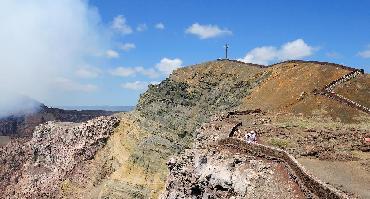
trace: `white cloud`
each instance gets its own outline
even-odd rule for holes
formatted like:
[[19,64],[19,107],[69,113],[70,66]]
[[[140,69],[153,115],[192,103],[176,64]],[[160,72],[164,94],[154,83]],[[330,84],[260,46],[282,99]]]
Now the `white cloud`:
[[133,43],[124,43],[126,44],[122,44],[120,47],[120,49],[121,49],[127,52],[131,50],[131,49],[135,49],[136,47],[137,46]]
[[85,66],[78,68],[75,73],[76,73],[76,76],[82,78],[95,78],[99,76],[101,72],[102,71],[98,68],[89,66]]
[[172,73],[172,71],[178,68],[182,67],[182,60],[177,58],[173,59],[166,58],[162,58],[159,63],[155,64],[155,68],[145,68],[141,66],[133,67],[118,67],[109,71],[110,74],[114,76],[125,77],[129,77],[138,75],[142,75],[151,78],[156,78],[162,75],[166,76]]
[[369,44],[368,49],[364,50],[365,51],[358,52],[358,56],[361,56],[363,58],[370,58],[370,46]]
[[147,30],[148,28],[146,24],[139,24],[136,29],[138,32],[142,32]]
[[305,43],[303,39],[298,39],[293,41],[285,43],[279,48],[272,46],[264,46],[255,48],[248,52],[245,57],[238,60],[249,63],[253,63],[267,65],[275,61],[280,61],[292,59],[301,59],[312,55],[317,48],[312,47]]
[[116,76],[125,77],[134,76],[138,74],[140,74],[150,78],[155,78],[159,76],[159,73],[153,69],[146,69],[143,67],[139,66],[137,67],[118,67],[114,69],[109,71],[111,75]]
[[212,24],[206,25],[200,25],[199,23],[195,23],[186,29],[185,33],[190,34],[196,35],[197,36],[201,39],[207,39],[221,36],[228,35],[232,35],[232,32],[226,28],[224,29],[219,28],[217,25],[210,25]]
[[90,84],[82,84],[80,83],[67,78],[57,78],[55,81],[56,85],[61,89],[65,91],[85,92],[93,92],[98,90],[98,88],[96,85]]
[[277,57],[281,60],[295,59],[299,59],[310,56],[313,54],[314,48],[305,43],[303,39],[298,39],[291,42],[287,42],[287,43],[283,45],[279,51],[279,57]]
[[106,53],[105,52],[107,58],[118,58],[119,57],[119,53],[118,52],[111,49],[109,50],[107,50]]
[[240,60],[249,63],[251,63],[267,65],[270,61],[275,60],[278,54],[278,50],[275,47],[271,46],[265,46],[263,47],[259,47],[255,48],[247,53],[245,57],[242,59]]
[[155,26],[155,28],[161,30],[165,29],[165,25],[161,22],[159,24],[158,22]]
[[129,76],[135,75],[138,72],[134,69],[136,68],[128,67],[119,67],[115,68],[116,69],[110,71],[110,74],[114,76],[128,77]]
[[153,84],[154,85],[159,83],[157,82],[149,82],[151,83],[140,81],[136,81],[132,82],[128,82],[121,84],[121,87],[125,89],[134,90],[142,90],[147,89],[149,84]]
[[151,78],[155,78],[159,76],[159,73],[152,68],[148,69],[146,69],[142,67],[135,67],[135,70],[139,73],[147,77]]
[[161,83],[162,82],[157,81],[153,81],[149,83],[152,85],[157,85]]
[[155,67],[162,73],[166,75],[168,75],[172,73],[172,71],[176,69],[181,67],[182,63],[182,60],[178,58],[172,59],[166,58],[162,58],[160,62],[156,64],[156,66]]
[[133,67],[118,67],[109,71],[110,74],[114,76],[125,77],[129,77],[138,75],[142,75],[151,78],[156,78],[162,75],[168,75],[172,73],[172,71],[178,68],[182,67],[182,60],[177,58],[173,59],[166,58],[162,58],[159,63],[155,64],[155,68],[145,68],[141,66]]
[[131,34],[133,31],[131,27],[127,24],[127,22],[126,18],[122,15],[117,15],[113,20],[111,27],[118,32],[124,35]]
[[327,52],[325,55],[330,58],[340,58],[341,56],[339,53],[335,52]]
[[[97,9],[88,5],[88,1],[82,0],[66,0],[60,1],[50,0],[34,1],[2,0],[0,3],[0,22],[1,26],[0,37],[0,69],[1,73],[0,84],[0,93],[6,90],[10,90],[30,97],[40,101],[51,100],[47,102],[51,104],[55,93],[55,78],[59,76],[67,77],[72,76],[79,66],[92,64],[89,60],[97,54],[101,53],[101,49],[109,49],[109,39],[106,35],[102,25]],[[1,94],[1,98],[6,97]]]

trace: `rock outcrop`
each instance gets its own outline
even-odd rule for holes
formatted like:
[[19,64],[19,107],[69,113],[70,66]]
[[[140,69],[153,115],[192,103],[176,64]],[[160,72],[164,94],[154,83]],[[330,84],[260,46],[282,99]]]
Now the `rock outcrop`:
[[241,152],[226,150],[218,145],[218,141],[227,138],[239,124],[228,119],[226,114],[219,117],[214,117],[212,121],[203,125],[198,130],[198,134],[192,149],[186,150],[185,153],[177,157],[172,157],[168,163],[170,174],[167,179],[166,188],[161,198],[175,199],[176,198],[305,198],[297,183],[290,179],[288,173],[283,164],[269,160],[250,155],[246,155]]
[[108,117],[100,117],[80,124],[74,123],[48,122],[37,127],[34,132],[31,140],[26,142],[12,141],[0,149],[1,158],[0,175],[2,180],[0,186],[1,195],[5,198],[59,198],[61,182],[80,164],[94,157],[95,153],[105,145],[106,141],[119,121],[115,116]]
[[[343,199],[350,198],[347,194],[337,189],[330,185],[324,183],[306,171],[303,167],[293,156],[282,150],[272,147],[259,144],[247,144],[242,140],[233,138],[233,133],[240,123],[227,117],[231,114],[223,114],[218,117],[214,117],[212,121],[203,125],[198,130],[198,134],[192,149],[186,150],[185,153],[177,157],[172,157],[168,163],[170,174],[167,180],[166,189],[161,197],[170,199],[181,198],[322,198]],[[254,111],[245,111],[246,114],[256,112]]]
[[[255,157],[237,154],[229,151],[219,150],[201,150],[190,150],[178,158],[170,160],[169,164],[170,174],[168,178],[166,190],[163,194],[162,198],[172,199],[181,198],[283,198],[303,198],[303,194],[299,190],[294,182],[289,180],[287,175],[282,174],[281,170],[284,170],[279,163],[259,159]],[[289,182],[285,184],[281,181]]]

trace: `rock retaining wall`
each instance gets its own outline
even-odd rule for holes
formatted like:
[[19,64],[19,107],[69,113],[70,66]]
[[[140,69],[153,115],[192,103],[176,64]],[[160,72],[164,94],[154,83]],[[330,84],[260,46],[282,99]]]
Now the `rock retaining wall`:
[[329,92],[333,91],[334,88],[340,84],[341,84],[354,78],[358,75],[364,73],[359,70],[354,70],[338,79],[330,83],[324,87],[324,91],[325,90]]
[[[285,61],[273,64],[268,66],[268,67],[272,67],[280,64],[287,63],[311,63],[323,65],[329,65],[337,67],[348,70],[358,70],[358,69],[342,65],[334,63],[327,62],[313,61],[296,60],[287,60],[289,61]],[[363,71],[362,68],[360,71],[364,72]]]
[[329,98],[336,100],[345,104],[349,106],[362,111],[370,114],[370,109],[360,104],[349,99],[344,97],[344,96],[338,94],[327,92],[322,92],[321,94],[328,97]]
[[261,109],[253,109],[253,110],[237,111],[228,112],[228,115],[227,113],[226,118],[229,118],[230,116],[237,115],[246,115],[256,113],[262,113]]
[[290,60],[277,63],[273,64],[267,66],[258,64],[248,63],[239,60],[227,59],[217,59],[217,61],[229,61],[237,63],[247,64],[262,68],[267,68],[275,66],[280,64],[289,63],[310,63],[324,65],[329,65],[341,68],[347,70],[352,70],[350,71],[357,70],[361,72],[364,73],[364,70],[362,69],[358,69],[351,67],[346,66],[334,63],[327,62],[313,61],[295,60]]
[[219,59],[216,60],[219,61],[228,61],[237,63],[242,64],[246,64],[257,67],[262,68],[266,68],[269,66],[262,65],[251,63],[249,63],[237,60],[231,59],[223,59],[219,58]]
[[219,140],[219,145],[229,148],[235,149],[241,152],[251,154],[251,155],[271,159],[276,159],[285,162],[291,172],[292,176],[298,183],[306,194],[307,197],[310,198],[315,197],[311,194],[313,194],[319,198],[336,199],[340,199],[349,198],[349,196],[341,191],[328,184],[322,182],[307,172],[302,165],[298,163],[296,159],[283,150],[259,144],[248,144],[240,140],[231,138]]
[[340,84],[341,84],[354,78],[361,74],[364,74],[364,70],[362,70],[354,69],[353,71],[326,85],[319,93],[320,94],[332,99],[333,99],[347,105],[351,107],[370,114],[370,108],[368,108],[362,105],[343,96],[335,93],[333,92],[334,88]]

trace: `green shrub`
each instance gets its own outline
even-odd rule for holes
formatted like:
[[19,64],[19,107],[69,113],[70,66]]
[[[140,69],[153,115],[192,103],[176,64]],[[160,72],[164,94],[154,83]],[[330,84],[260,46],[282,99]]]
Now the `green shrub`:
[[272,138],[269,140],[269,144],[276,147],[284,149],[286,149],[290,144],[288,140],[276,138]]

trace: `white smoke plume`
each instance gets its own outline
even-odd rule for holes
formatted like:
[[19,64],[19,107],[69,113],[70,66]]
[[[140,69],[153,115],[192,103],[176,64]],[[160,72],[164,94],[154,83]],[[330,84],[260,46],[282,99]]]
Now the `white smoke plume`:
[[[96,8],[89,6],[88,1],[82,0],[1,0],[0,3],[0,99],[0,115],[8,113],[12,110],[19,110],[19,106],[24,105],[24,98],[20,99],[16,96],[27,96],[37,100],[42,101],[52,96],[55,84],[55,80],[61,77],[66,78],[81,65],[86,65],[86,58],[91,57],[98,56],[108,48],[105,44],[109,43],[101,26],[99,14]],[[9,93],[16,93],[15,95]]]
[[6,117],[10,115],[14,115],[14,116],[27,114],[32,113],[39,110],[41,108],[41,104],[38,102],[26,96],[18,95],[13,93],[9,93],[5,91],[1,93],[0,104],[0,119],[4,117]]

